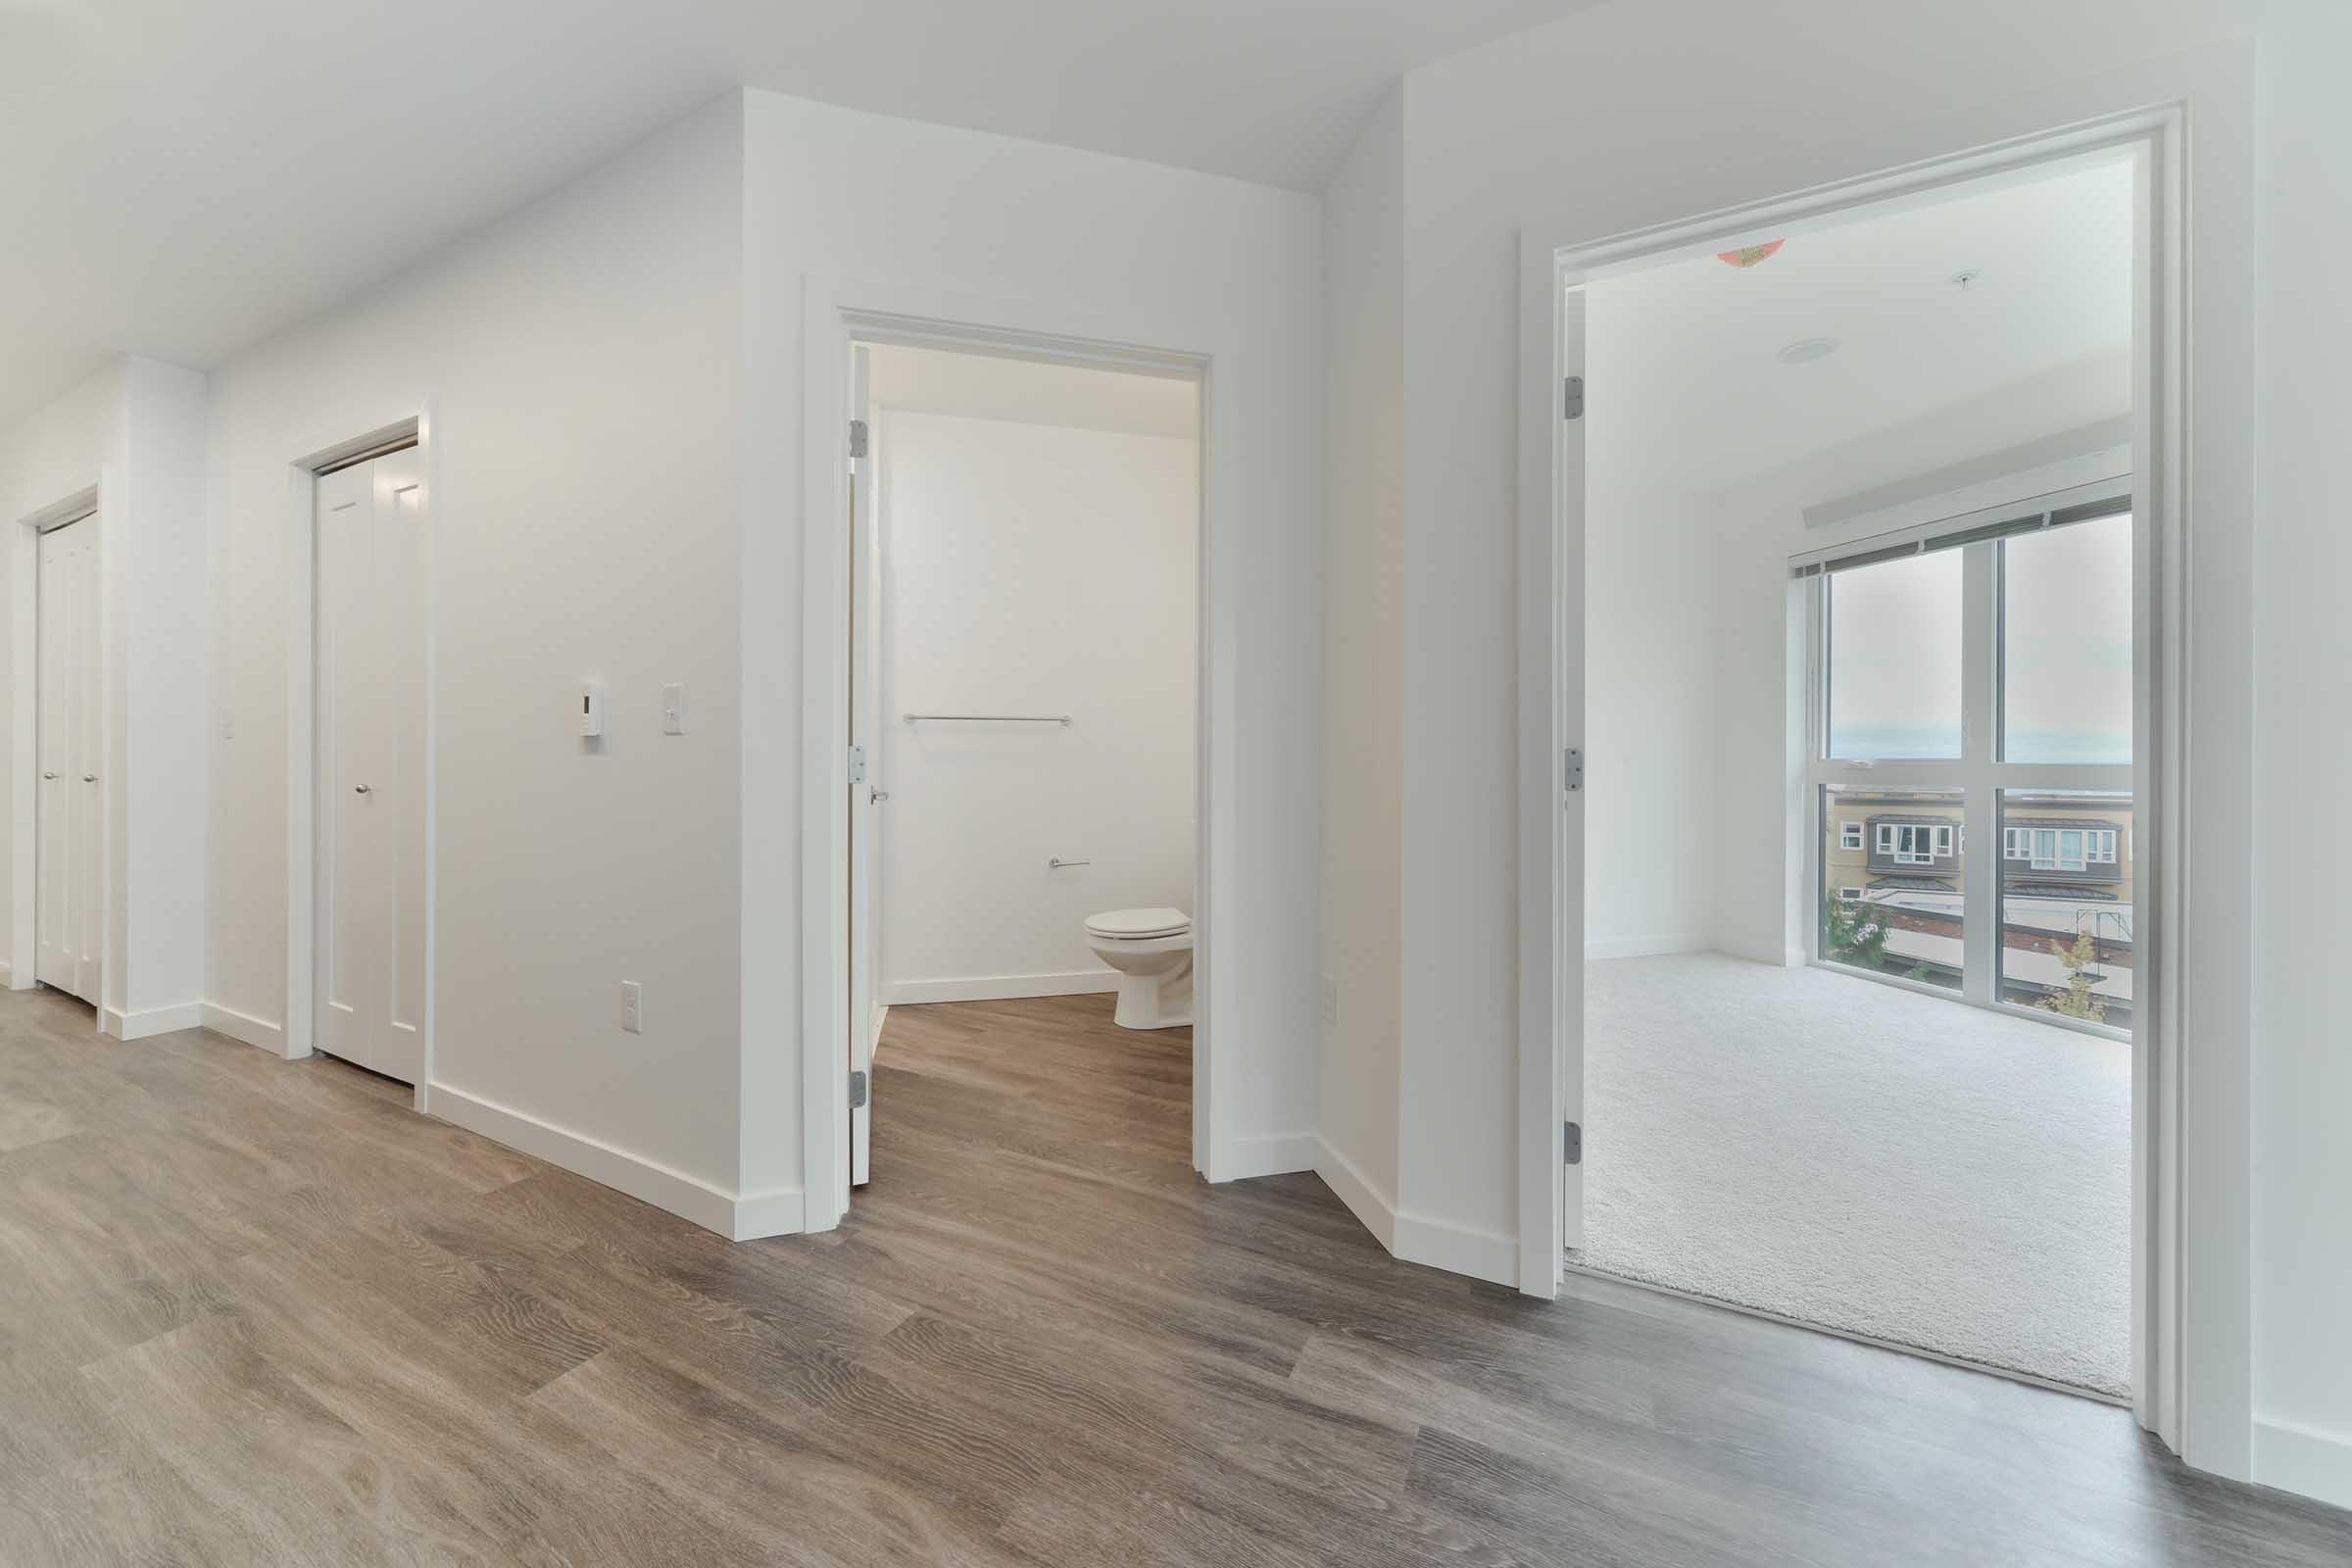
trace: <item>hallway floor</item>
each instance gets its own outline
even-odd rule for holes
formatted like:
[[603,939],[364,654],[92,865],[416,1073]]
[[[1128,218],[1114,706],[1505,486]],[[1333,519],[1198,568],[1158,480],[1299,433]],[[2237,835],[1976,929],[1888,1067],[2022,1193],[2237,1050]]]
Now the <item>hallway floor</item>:
[[1606,1272],[2117,1397],[2129,1395],[2132,1046],[1814,967],[1785,968],[1704,953],[1587,963],[1586,1244],[1571,1260]]
[[1184,1154],[1187,1054],[1178,1036],[1122,1034],[1104,997],[894,1009],[878,1064],[873,1181],[835,1233],[740,1245],[406,1108],[406,1091],[321,1057],[292,1064],[201,1031],[124,1045],[92,1035],[88,1009],[45,994],[1,994],[0,1036],[0,1563],[54,1564],[905,1565],[1423,1564],[2195,1564],[2315,1568],[2352,1555],[2352,1516],[2182,1471],[2112,1408],[1591,1279],[1550,1304],[1391,1260],[1311,1174],[1205,1189]]

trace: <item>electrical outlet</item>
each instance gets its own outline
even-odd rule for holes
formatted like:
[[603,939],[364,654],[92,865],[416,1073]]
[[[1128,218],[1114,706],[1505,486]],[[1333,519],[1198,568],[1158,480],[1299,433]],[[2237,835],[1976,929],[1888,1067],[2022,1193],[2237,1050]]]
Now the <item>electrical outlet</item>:
[[624,1033],[638,1034],[642,1032],[642,1001],[640,983],[625,980],[621,985],[621,1027]]
[[1338,1021],[1339,1007],[1339,997],[1336,979],[1330,975],[1326,974],[1320,977],[1320,1017],[1325,1024],[1336,1025]]

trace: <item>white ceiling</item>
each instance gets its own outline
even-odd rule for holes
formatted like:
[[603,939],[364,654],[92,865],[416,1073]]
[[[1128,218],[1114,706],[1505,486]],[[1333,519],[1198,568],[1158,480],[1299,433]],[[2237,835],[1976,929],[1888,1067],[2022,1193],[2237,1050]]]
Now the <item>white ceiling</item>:
[[1591,6],[1592,0],[0,0],[0,428],[121,351],[202,368],[336,301],[741,82],[896,115],[1040,139],[1307,190],[1319,188],[1381,95],[1410,66]]
[[[1708,256],[1594,283],[1588,306],[1592,431],[1626,443],[1611,459],[1665,466],[1690,491],[1719,490],[1845,452],[1852,462],[1811,463],[1811,476],[1852,492],[1909,476],[1870,470],[1877,456],[1916,473],[2128,414],[2133,199],[2130,165],[2114,162],[1791,236],[1776,256],[1743,270]],[[1782,364],[1776,355],[1789,344],[1822,336],[1838,340],[1836,352],[1808,364]],[[1950,280],[1965,269],[1980,273],[1964,290]]]

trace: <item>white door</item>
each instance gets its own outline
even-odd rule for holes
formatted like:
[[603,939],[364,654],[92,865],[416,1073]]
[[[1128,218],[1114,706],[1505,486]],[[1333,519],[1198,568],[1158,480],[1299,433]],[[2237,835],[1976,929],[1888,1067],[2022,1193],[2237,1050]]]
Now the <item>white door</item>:
[[[1560,450],[1557,601],[1561,622],[1572,630],[1558,640],[1558,735],[1565,737],[1562,778],[1556,904],[1557,1006],[1563,1142],[1561,1238],[1567,1250],[1584,1246],[1585,1042],[1585,832],[1584,790],[1586,566],[1585,546],[1586,427],[1580,403],[1572,410],[1563,387]],[[1566,294],[1561,311],[1561,364],[1580,395],[1585,371],[1586,297],[1580,289]]]
[[87,518],[51,530],[39,538],[36,649],[38,701],[36,756],[36,980],[97,1004],[99,992],[101,934],[100,650],[98,609],[97,519]]
[[423,1070],[424,812],[424,622],[427,545],[418,456],[414,448],[321,476],[317,487],[318,608],[317,642],[318,931],[315,1039],[320,1050],[412,1084]]
[[886,798],[879,779],[881,745],[877,680],[880,543],[875,514],[877,456],[868,393],[868,353],[861,347],[854,350],[851,409],[854,416],[851,466],[851,735],[866,760],[865,779],[853,779],[849,801],[851,974],[849,986],[850,1066],[853,1087],[850,1137],[852,1186],[868,1181],[873,1074],[871,1069],[878,1009],[876,975],[877,806]]

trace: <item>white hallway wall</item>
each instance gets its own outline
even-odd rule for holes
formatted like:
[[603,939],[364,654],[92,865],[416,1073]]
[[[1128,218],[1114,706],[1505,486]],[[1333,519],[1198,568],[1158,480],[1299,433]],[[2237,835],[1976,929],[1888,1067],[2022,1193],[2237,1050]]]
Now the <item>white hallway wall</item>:
[[[1094,910],[1163,905],[1192,909],[1199,441],[1194,438],[910,410],[877,404],[878,514],[883,542],[878,780],[890,796],[880,819],[879,970],[884,1004],[1106,989],[1117,979],[1087,948],[1082,921]],[[906,711],[1071,714],[1072,724],[903,723]],[[1095,383],[1132,378],[1064,370]],[[1053,858],[1091,863],[1053,868]]]
[[[2210,0],[2092,0],[2060,9],[2003,0],[1961,17],[1838,0],[1797,11],[1695,0],[1600,9],[1410,74],[1404,87],[1404,597],[1400,623],[1404,742],[1401,1201],[1454,1232],[1488,1268],[1509,1268],[1517,1242],[1511,1118],[1515,1090],[1513,771],[1502,765],[1464,777],[1457,759],[1514,755],[1517,232],[1529,216],[1583,213],[1601,233],[1706,210],[1764,188],[1792,189],[1884,167],[1910,127],[2244,33],[2260,22],[2262,167],[2269,175],[2264,294],[2308,301],[2326,282],[2307,269],[2306,232],[2338,239],[2343,220],[2314,189],[2286,194],[2278,179],[2341,136],[2343,113],[2321,83],[2351,61],[2338,29],[2302,6],[2241,8]],[[2200,1286],[2206,1310],[2250,1321],[2258,1429],[2316,1434],[2303,1462],[2352,1496],[2352,1396],[2339,1347],[2315,1318],[2352,1277],[2352,1239],[2312,1207],[2352,1185],[2352,1151],[2313,1123],[2311,1089],[2336,1083],[2331,1013],[2319,994],[2336,918],[2268,937],[2307,978],[2261,1004],[2253,1124],[2270,1137],[2253,1223],[2263,1253],[2252,1299],[2231,1301],[2229,1272]],[[2267,452],[2257,566],[2265,602],[2295,602],[2291,567],[2332,525],[2326,506],[2279,507],[2275,498],[2330,496],[2325,440]],[[2308,429],[2291,405],[2351,352],[2337,302],[2270,326],[2264,422]],[[2315,615],[2267,625],[2264,692],[2290,699],[2286,670],[2338,670],[2352,662],[2342,618]],[[2295,721],[2272,717],[2258,699],[2257,773],[2279,790],[2296,758]],[[2257,862],[2257,886],[2318,898],[2273,841]],[[2251,206],[2242,180],[2200,199]]]
[[1332,1004],[1321,1019],[1317,1095],[1318,1171],[1386,1245],[1394,1246],[1398,1122],[1399,825],[1401,645],[1392,631],[1401,603],[1402,95],[1387,96],[1325,194],[1325,453],[1329,522],[1323,546],[1323,809],[1321,868],[1321,970]]
[[[1211,761],[1234,781],[1237,971],[1214,976],[1220,1099],[1231,1106],[1234,1173],[1302,1168],[1313,1163],[1321,587],[1320,218],[1315,198],[1115,158],[838,109],[755,90],[746,94],[747,427],[763,431],[800,430],[804,279],[873,280],[985,299],[1134,308],[1206,324],[1240,346],[1208,394],[1233,400],[1234,514],[1217,520],[1236,551],[1237,669],[1222,696],[1237,726],[1234,755]],[[800,1054],[779,1046],[799,1038],[801,753],[798,502],[803,487],[798,440],[754,442],[747,450],[744,522],[746,698],[763,721],[745,730],[744,794],[772,808],[746,820],[744,1039],[751,1044],[742,1100],[760,1134],[747,1137],[747,1186],[800,1184]]]
[[[0,518],[12,533],[0,555],[0,601],[28,628],[35,611],[34,582],[16,582],[15,526],[24,517],[94,485],[100,487],[104,656],[108,662],[104,776],[109,930],[101,986],[101,1021],[110,1032],[137,1037],[198,1022],[203,981],[206,780],[202,763],[206,672],[203,598],[186,590],[205,576],[203,451],[207,425],[206,378],[182,368],[130,355],[0,435]],[[12,820],[30,776],[33,712],[28,703],[0,740],[0,763]],[[13,879],[19,854],[31,854],[31,840],[11,833],[0,859]],[[0,953],[33,911],[9,901]],[[0,661],[12,685],[18,638],[0,639]]]
[[[730,97],[320,319],[243,354],[217,374],[211,456],[213,704],[209,993],[223,1022],[267,1043],[284,1007],[287,577],[282,498],[291,460],[436,404],[437,1110],[465,1115],[712,1223],[791,1224],[799,1190],[799,441],[800,337],[803,277],[812,271],[1032,299],[1156,300],[1248,345],[1223,393],[1237,399],[1241,657],[1251,677],[1237,686],[1241,972],[1220,979],[1245,1163],[1290,1169],[1311,1162],[1319,485],[1316,201],[1296,193],[749,92]],[[569,705],[583,679],[608,688],[608,737],[592,752],[569,733]],[[690,733],[660,735],[659,687],[688,684]],[[645,986],[646,1034],[620,1034],[615,994],[624,977]]]
[[[735,624],[740,392],[741,116],[729,98],[371,293],[235,359],[215,376],[213,498],[215,696],[210,1001],[273,1032],[286,1003],[287,657],[294,612],[285,510],[289,463],[437,404],[432,632],[436,641],[437,1111],[486,1103],[658,1168],[721,1202],[739,1191],[737,659]],[[608,688],[607,738],[590,749],[572,728],[580,683]],[[625,978],[645,987],[645,1034],[620,1034],[616,987]],[[661,734],[660,686],[687,684],[690,732]]]

